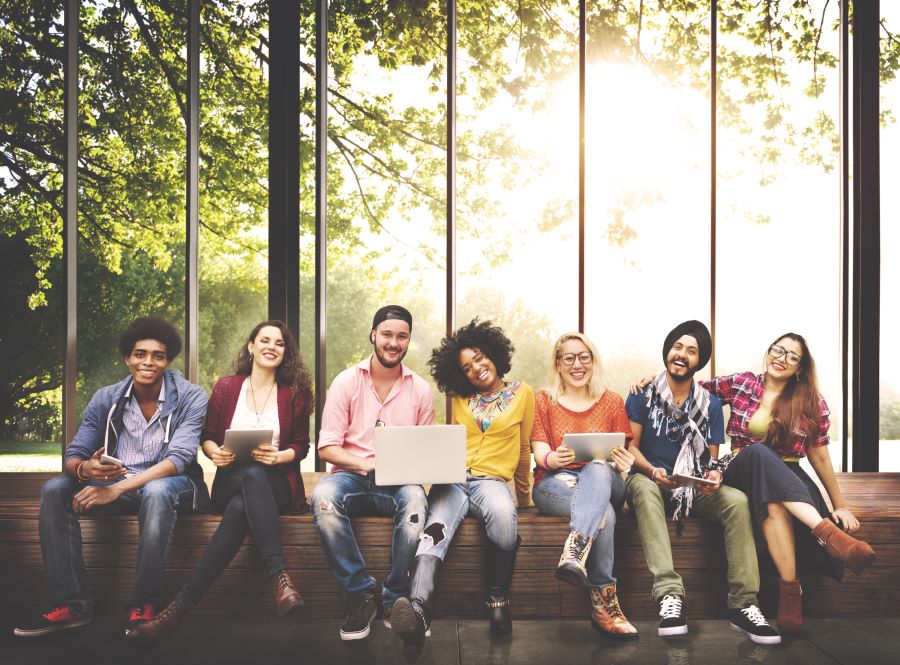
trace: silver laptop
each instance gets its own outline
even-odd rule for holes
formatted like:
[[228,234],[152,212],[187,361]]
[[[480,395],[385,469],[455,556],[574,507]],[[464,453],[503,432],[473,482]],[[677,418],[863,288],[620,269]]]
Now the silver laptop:
[[374,431],[375,466],[375,485],[384,486],[411,484],[447,484],[464,482],[466,477],[466,434],[464,425],[437,425],[433,426],[394,426],[376,427]]

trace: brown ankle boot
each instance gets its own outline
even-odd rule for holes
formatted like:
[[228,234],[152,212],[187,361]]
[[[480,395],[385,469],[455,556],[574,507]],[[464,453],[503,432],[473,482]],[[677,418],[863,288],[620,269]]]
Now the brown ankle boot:
[[292,610],[305,604],[301,595],[294,585],[290,576],[287,570],[282,570],[272,577],[273,581],[273,593],[277,610],[279,616],[283,616]]
[[803,628],[802,605],[802,591],[799,581],[790,581],[781,579],[777,621],[778,630],[783,634],[800,634]]
[[812,529],[812,535],[825,545],[827,552],[847,565],[854,573],[858,575],[875,560],[875,552],[869,544],[846,533],[838,527],[829,519],[825,518],[817,526]]
[[126,631],[125,638],[129,641],[137,643],[151,643],[156,642],[173,632],[186,616],[194,604],[179,595],[151,619],[140,623]]

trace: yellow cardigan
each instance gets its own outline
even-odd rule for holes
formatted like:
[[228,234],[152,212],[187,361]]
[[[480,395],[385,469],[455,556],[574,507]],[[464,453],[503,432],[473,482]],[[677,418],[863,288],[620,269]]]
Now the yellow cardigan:
[[455,396],[452,401],[451,417],[452,423],[465,425],[467,437],[466,467],[473,475],[497,477],[507,482],[515,476],[515,487],[520,506],[530,506],[530,484],[531,462],[530,437],[535,411],[533,390],[523,382],[512,399],[509,407],[495,418],[485,432],[481,431],[469,406],[469,397]]

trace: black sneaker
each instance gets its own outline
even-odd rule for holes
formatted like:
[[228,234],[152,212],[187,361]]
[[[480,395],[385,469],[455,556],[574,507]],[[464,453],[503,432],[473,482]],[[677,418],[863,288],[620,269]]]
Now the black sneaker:
[[781,637],[778,631],[769,624],[759,608],[755,605],[751,605],[745,608],[728,610],[732,629],[744,633],[754,642],[758,644],[781,644]]
[[683,605],[683,599],[679,596],[670,594],[663,597],[660,603],[659,615],[661,618],[658,629],[659,636],[671,636],[687,634],[688,630],[686,616]]
[[377,605],[374,595],[370,593],[366,593],[350,598],[347,618],[340,630],[340,638],[345,641],[362,639],[368,636],[370,632],[370,625],[377,613]]
[[91,622],[93,618],[90,613],[82,611],[71,605],[66,604],[52,608],[35,619],[15,628],[14,635],[21,637],[37,637],[61,630],[85,625]]

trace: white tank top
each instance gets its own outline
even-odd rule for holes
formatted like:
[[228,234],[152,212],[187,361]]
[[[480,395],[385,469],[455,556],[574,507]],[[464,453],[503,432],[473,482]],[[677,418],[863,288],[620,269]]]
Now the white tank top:
[[272,444],[278,449],[280,440],[280,429],[277,406],[277,385],[272,391],[268,398],[268,402],[264,407],[263,403],[266,399],[265,395],[256,394],[256,408],[265,409],[258,417],[247,405],[247,397],[249,381],[248,376],[242,384],[234,414],[230,426],[234,429],[271,429],[273,433]]

